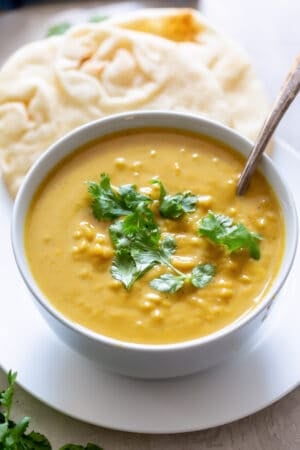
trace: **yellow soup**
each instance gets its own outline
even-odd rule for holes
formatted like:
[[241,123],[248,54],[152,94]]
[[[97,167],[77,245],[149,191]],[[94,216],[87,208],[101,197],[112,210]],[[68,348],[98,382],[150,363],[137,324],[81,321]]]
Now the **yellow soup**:
[[[114,135],[92,143],[68,157],[50,173],[37,192],[28,213],[25,229],[25,245],[30,268],[40,288],[55,308],[69,319],[101,334],[129,342],[156,344],[173,343],[197,338],[217,331],[251,311],[263,298],[272,283],[280,265],[284,246],[284,223],[278,202],[272,190],[262,175],[258,173],[254,176],[250,188],[244,197],[236,197],[236,183],[244,163],[243,158],[234,151],[219,143],[200,136],[169,130],[150,129]],[[91,211],[91,198],[87,190],[86,180],[99,181],[101,172],[109,174],[113,186],[135,184],[138,190],[154,199],[152,207],[163,237],[171,235],[175,239],[177,248],[170,260],[178,271],[189,274],[197,264],[213,263],[217,273],[208,285],[199,289],[187,282],[177,293],[160,292],[150,286],[151,280],[171,271],[166,266],[157,264],[127,290],[121,282],[112,277],[111,268],[114,250],[108,231],[111,221],[97,221]],[[252,232],[259,233],[263,238],[260,242],[261,257],[258,261],[250,257],[248,250],[244,249],[230,253],[223,245],[219,245],[198,234],[199,222],[210,210],[231,217],[235,223],[242,223]],[[196,210],[177,219],[164,219],[158,214],[159,185],[150,183],[153,178],[161,179],[170,195],[189,190],[198,197]]]

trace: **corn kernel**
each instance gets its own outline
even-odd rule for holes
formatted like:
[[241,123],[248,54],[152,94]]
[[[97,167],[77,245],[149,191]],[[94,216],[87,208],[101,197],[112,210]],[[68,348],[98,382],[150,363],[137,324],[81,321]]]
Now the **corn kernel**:
[[153,319],[158,321],[163,319],[163,315],[162,311],[158,309],[154,309],[151,313],[152,320]]
[[156,302],[160,302],[161,301],[161,297],[160,295],[155,293],[150,292],[145,295],[146,299],[152,301]]
[[122,287],[122,283],[118,280],[117,280],[114,279],[110,281],[109,286],[112,290],[118,290]]
[[142,166],[142,165],[141,161],[134,161],[132,165],[133,168],[141,168]]
[[125,168],[127,164],[126,163],[126,159],[122,157],[119,157],[115,159],[115,165],[116,167],[121,169]]
[[145,310],[149,310],[153,308],[153,304],[149,301],[147,300],[143,300],[145,301],[140,302],[140,307]]
[[73,234],[73,238],[76,239],[80,239],[82,236],[82,232],[80,230],[76,230]]
[[212,204],[213,199],[211,195],[200,195],[202,196],[198,196],[198,200],[197,201],[198,205],[206,207],[210,207]]
[[95,240],[95,242],[100,244],[104,243],[106,239],[105,240],[105,235],[101,233],[96,233]]
[[181,169],[179,164],[180,163],[176,162],[174,163],[175,173],[177,175],[179,175],[181,173]]
[[84,280],[91,279],[92,276],[90,271],[87,269],[82,269],[79,273],[79,277]]
[[88,242],[84,239],[83,239],[78,246],[80,251],[82,251],[86,250],[88,246]]
[[102,249],[102,253],[103,257],[107,259],[107,258],[111,258],[113,255],[113,251],[111,247],[107,246],[103,246]]
[[224,288],[222,288],[219,294],[219,296],[223,299],[227,300],[231,298],[232,298],[233,293],[232,289]]
[[240,281],[245,284],[249,284],[251,282],[251,278],[248,275],[244,274],[240,276]]

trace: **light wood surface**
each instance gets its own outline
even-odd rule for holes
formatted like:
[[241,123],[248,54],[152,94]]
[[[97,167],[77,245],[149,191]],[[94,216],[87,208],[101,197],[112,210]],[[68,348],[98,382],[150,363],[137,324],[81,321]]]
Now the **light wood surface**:
[[[85,443],[88,441],[100,444],[107,450],[255,450],[300,450],[300,387],[272,406],[252,416],[231,424],[205,431],[176,435],[164,435],[160,436],[123,433],[90,426],[67,417],[49,408],[18,388],[16,394],[16,401],[13,415],[17,418],[27,415],[32,416],[32,426],[47,435],[51,441],[55,450],[64,443],[69,442]],[[299,25],[300,7],[300,0],[206,0],[202,0],[201,8],[216,25],[243,45],[250,55],[258,73],[265,83],[271,101],[273,101],[290,63],[299,51],[300,43],[300,29]],[[278,135],[300,151],[300,103],[299,98],[291,107],[279,127]],[[5,374],[0,370],[0,388],[5,386]],[[8,50],[1,41],[0,52]],[[7,44],[9,48],[9,34]]]

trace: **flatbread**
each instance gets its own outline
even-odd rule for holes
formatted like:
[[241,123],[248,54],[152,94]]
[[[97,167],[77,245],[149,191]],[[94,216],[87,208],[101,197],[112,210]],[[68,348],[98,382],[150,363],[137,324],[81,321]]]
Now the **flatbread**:
[[37,158],[57,139],[78,126],[101,117],[120,112],[141,109],[184,111],[197,113],[221,122],[241,132],[251,139],[255,137],[266,114],[267,106],[261,85],[254,75],[248,60],[242,51],[208,25],[200,14],[191,10],[172,9],[168,10],[151,10],[100,24],[88,24],[74,27],[63,36],[46,39],[27,45],[14,54],[3,67],[0,73],[0,154],[3,177],[10,193],[15,196],[24,176]]

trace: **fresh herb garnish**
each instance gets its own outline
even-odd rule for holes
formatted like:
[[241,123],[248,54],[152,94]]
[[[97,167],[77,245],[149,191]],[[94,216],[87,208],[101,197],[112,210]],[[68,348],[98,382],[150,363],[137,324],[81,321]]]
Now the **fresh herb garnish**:
[[152,288],[157,290],[161,292],[175,293],[183,287],[185,279],[185,277],[181,275],[165,274],[164,274],[157,278],[153,279],[150,283],[150,285]]
[[[88,182],[88,191],[92,199],[91,205],[93,214],[98,220],[112,221],[109,230],[110,237],[115,250],[115,254],[112,262],[111,273],[114,278],[122,283],[129,290],[136,281],[156,265],[165,265],[172,273],[167,273],[151,282],[152,287],[163,292],[173,293],[182,288],[186,281],[197,287],[204,287],[214,277],[215,269],[207,270],[201,267],[214,267],[210,265],[202,265],[195,267],[191,274],[185,274],[178,270],[171,262],[171,257],[176,250],[176,243],[172,235],[162,238],[160,228],[150,207],[153,202],[151,198],[138,192],[135,186],[130,184],[120,186],[118,189],[112,187],[109,175],[102,173],[99,184],[92,181]],[[160,214],[172,218],[179,218],[185,213],[194,211],[197,203],[197,197],[188,192],[169,196],[160,180],[152,180],[160,185]]]
[[260,255],[259,242],[262,238],[260,234],[254,232],[250,232],[243,224],[239,223],[235,224],[231,218],[226,216],[209,211],[207,215],[201,219],[199,226],[199,235],[207,237],[216,244],[220,244],[226,246],[229,251],[233,252],[240,249],[248,249],[249,253],[252,258],[257,260],[260,259]]
[[124,185],[120,187],[118,191],[113,189],[111,185],[109,175],[102,173],[99,184],[93,181],[88,181],[88,191],[92,198],[92,211],[96,219],[110,221],[129,214],[136,209],[139,204],[149,204],[152,202],[151,198],[140,193],[136,189],[135,185]]
[[195,211],[198,199],[199,198],[188,191],[183,193],[179,193],[172,195],[167,192],[163,184],[160,180],[152,180],[152,184],[158,184],[160,188],[160,202],[159,211],[162,217],[172,219],[177,219],[181,217],[186,213],[190,213]]
[[55,36],[64,34],[65,32],[71,28],[71,24],[68,22],[63,22],[58,24],[57,24],[50,27],[47,32],[47,37]]
[[[172,236],[162,238],[159,225],[151,208],[153,201],[149,196],[140,193],[134,185],[129,184],[120,186],[118,189],[111,186],[110,179],[107,174],[102,174],[99,183],[88,182],[88,190],[92,198],[92,210],[95,217],[99,220],[105,220],[113,222],[108,229],[115,251],[111,271],[113,277],[122,282],[127,289],[131,288],[134,282],[156,265],[165,265],[171,273],[166,273],[151,281],[150,286],[160,291],[174,293],[181,289],[188,282],[197,288],[203,288],[212,280],[216,272],[216,267],[211,264],[199,264],[188,274],[180,272],[171,262],[171,257],[176,250],[176,242]],[[199,221],[199,234],[208,238],[213,242],[224,246],[231,252],[241,249],[247,249],[251,257],[258,260],[260,256],[259,241],[263,238],[257,233],[251,232],[242,223],[234,223],[232,218],[211,211]],[[184,214],[195,211],[198,197],[190,192],[178,193],[174,195],[169,194],[160,180],[152,180],[152,184],[158,184],[160,189],[159,206],[160,215],[165,218],[178,219]]]
[[211,282],[216,273],[216,268],[214,265],[210,264],[199,264],[199,265],[195,267],[192,271],[191,276],[191,282],[194,286],[198,288],[202,288],[206,286],[207,284]]
[[140,204],[134,212],[119,220],[112,224],[109,229],[112,242],[115,248],[115,255],[112,264],[111,272],[113,277],[122,282],[127,289],[130,289],[134,282],[156,265],[160,264],[167,267],[177,275],[165,274],[149,283],[151,287],[162,292],[168,292],[172,293],[176,292],[183,287],[185,281],[192,283],[195,287],[202,288],[206,286],[212,279],[215,273],[215,267],[209,264],[203,264],[194,268],[191,274],[185,274],[180,271],[171,263],[170,259],[176,250],[176,243],[173,237],[169,235],[162,239],[159,227],[155,219],[153,212],[144,204]]
[[216,270],[215,266],[211,264],[200,264],[192,270],[191,274],[187,274],[181,273],[179,275],[167,274],[163,274],[158,278],[154,279],[150,282],[150,286],[159,291],[164,292],[174,293],[181,289],[185,282],[189,282],[194,286],[198,288],[203,288],[212,281],[213,277],[215,276]]
[[116,279],[122,282],[127,289],[131,287],[134,282],[152,268],[155,264],[162,264],[170,266],[169,258],[175,252],[176,244],[171,235],[162,240],[160,230],[153,213],[145,204],[141,203],[135,210],[124,218],[117,221],[110,226],[109,230],[111,239],[115,248],[115,255],[112,265],[112,276]]
[[[52,447],[48,439],[42,434],[32,431],[30,433],[26,433],[30,421],[30,417],[24,417],[17,423],[11,420],[11,410],[13,401],[15,384],[17,373],[9,371],[7,376],[8,384],[8,388],[0,393],[0,408],[3,412],[0,412],[0,450],[52,450]],[[80,445],[68,444],[60,448],[60,450],[104,450],[97,445],[88,443],[86,447]]]

